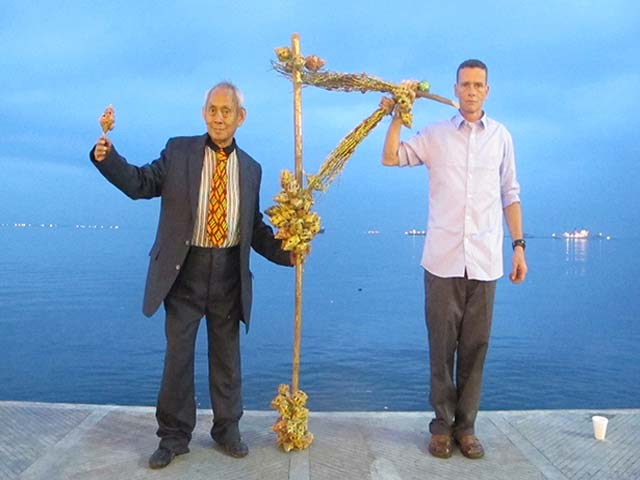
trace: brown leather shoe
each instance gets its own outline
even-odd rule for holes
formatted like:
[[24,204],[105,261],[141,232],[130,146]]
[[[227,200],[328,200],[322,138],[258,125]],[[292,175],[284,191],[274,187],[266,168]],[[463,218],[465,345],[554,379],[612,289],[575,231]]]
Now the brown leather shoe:
[[432,434],[428,446],[428,450],[431,455],[435,457],[440,458],[446,459],[452,457],[452,438],[450,435],[442,434]]
[[478,459],[484,457],[484,449],[481,443],[477,437],[473,435],[466,435],[457,439],[461,453],[466,457],[470,459]]

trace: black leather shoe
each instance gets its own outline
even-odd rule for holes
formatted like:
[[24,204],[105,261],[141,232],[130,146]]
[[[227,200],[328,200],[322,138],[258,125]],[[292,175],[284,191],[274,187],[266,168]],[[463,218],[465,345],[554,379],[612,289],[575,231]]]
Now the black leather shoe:
[[170,464],[175,457],[175,453],[167,448],[160,447],[149,457],[149,467],[152,469],[158,469],[163,468]]
[[242,458],[248,455],[249,451],[248,446],[240,439],[234,441],[222,443],[220,444],[223,448],[226,453],[231,456],[235,458]]

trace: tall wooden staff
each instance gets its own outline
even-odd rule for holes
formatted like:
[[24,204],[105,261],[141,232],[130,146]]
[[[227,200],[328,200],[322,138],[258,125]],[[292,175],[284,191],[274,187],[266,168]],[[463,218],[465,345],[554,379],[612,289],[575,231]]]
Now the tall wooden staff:
[[[302,92],[301,71],[304,61],[300,53],[300,48],[299,35],[295,32],[292,36],[292,51],[294,59],[293,63],[294,67],[292,78],[293,87],[294,133],[295,167],[295,178],[298,185],[302,186],[303,182],[302,151]],[[303,257],[295,254],[295,289],[294,322],[293,356],[292,365],[292,393],[294,394],[298,391],[299,381],[300,355],[301,332],[302,316],[302,288],[303,266]]]
[[[307,427],[309,411],[306,407],[307,394],[299,389],[300,352],[302,317],[302,288],[303,264],[306,256],[303,250],[294,251],[295,267],[295,290],[293,351],[291,392],[288,385],[281,384],[278,389],[278,394],[270,404],[281,414],[272,429],[277,433],[279,445],[286,451],[294,449],[302,450],[308,447],[313,441],[313,435],[309,433]],[[301,207],[307,199],[305,213],[311,206],[311,194],[302,192],[303,178],[302,155],[302,116],[301,93],[302,87],[301,70],[304,65],[304,59],[300,53],[299,35],[294,33],[292,37],[291,55],[293,92],[295,174],[293,179],[283,180],[283,187],[288,186],[291,192],[297,192],[301,197],[293,200],[300,203]],[[312,219],[317,228],[315,232],[319,229],[319,218],[314,214],[307,214],[307,220]]]

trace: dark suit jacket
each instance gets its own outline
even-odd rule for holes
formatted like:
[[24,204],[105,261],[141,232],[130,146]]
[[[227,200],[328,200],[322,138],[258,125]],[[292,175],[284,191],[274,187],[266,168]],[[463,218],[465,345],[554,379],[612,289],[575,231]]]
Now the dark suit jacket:
[[[149,317],[156,312],[171,288],[184,262],[190,247],[195,222],[207,134],[199,136],[170,138],[158,159],[141,167],[130,165],[113,147],[109,155],[101,162],[95,162],[93,149],[90,154],[91,159],[105,178],[132,199],[162,197],[159,223],[155,241],[150,252],[150,259],[143,304],[143,313]],[[252,298],[252,276],[249,266],[250,247],[277,264],[291,266],[289,252],[281,250],[281,241],[274,239],[272,229],[264,223],[259,204],[259,194],[261,178],[261,166],[245,152],[237,148],[240,188],[240,263],[242,319],[249,329]]]

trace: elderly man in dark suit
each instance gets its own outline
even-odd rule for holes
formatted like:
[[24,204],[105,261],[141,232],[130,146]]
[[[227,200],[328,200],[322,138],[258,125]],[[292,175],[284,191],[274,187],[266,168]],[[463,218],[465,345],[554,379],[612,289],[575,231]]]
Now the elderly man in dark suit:
[[247,117],[241,92],[230,82],[221,82],[208,91],[202,113],[207,129],[207,135],[170,138],[158,159],[141,167],[129,164],[116,150],[109,139],[102,135],[90,153],[91,159],[105,178],[132,199],[162,197],[158,231],[151,251],[143,308],[144,315],[151,316],[164,301],[166,315],[165,326],[167,343],[163,375],[156,411],[160,441],[158,448],[149,459],[150,468],[164,468],[177,455],[186,453],[196,421],[196,408],[194,396],[194,358],[195,340],[200,320],[205,316],[207,321],[209,365],[209,385],[214,417],[211,436],[229,455],[239,458],[247,455],[248,448],[241,438],[238,425],[242,412],[239,328],[241,319],[249,329],[252,295],[252,275],[249,268],[250,247],[274,263],[291,266],[294,259],[274,237],[272,229],[264,223],[259,206],[261,166],[236,145],[234,134]]

